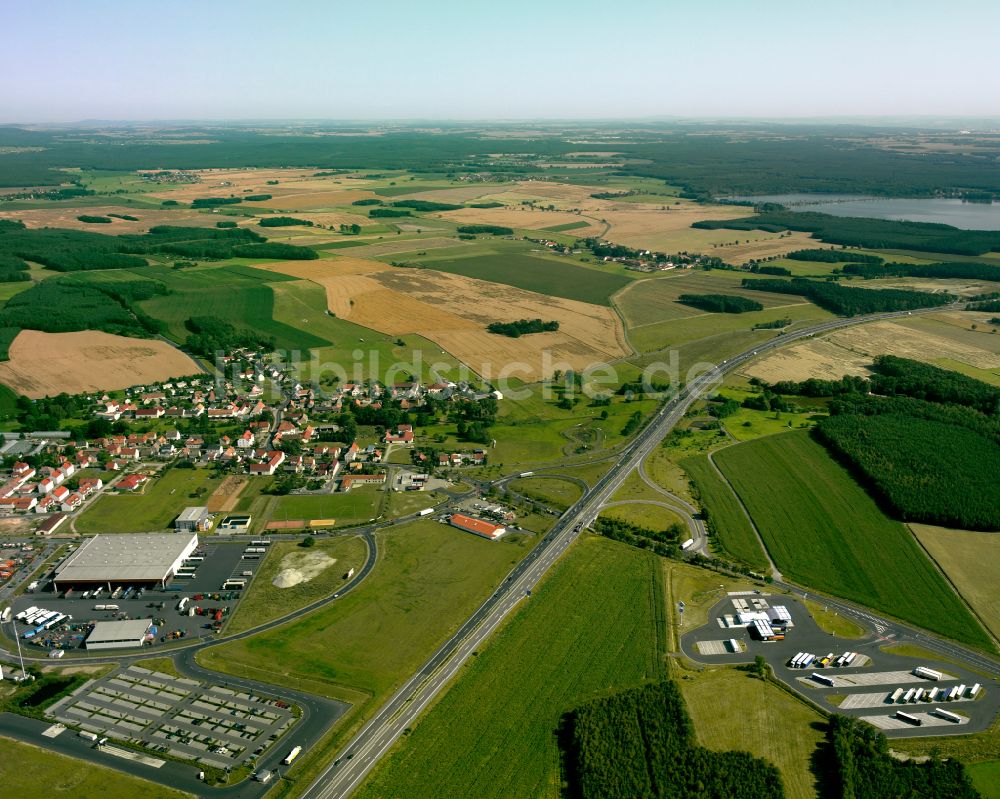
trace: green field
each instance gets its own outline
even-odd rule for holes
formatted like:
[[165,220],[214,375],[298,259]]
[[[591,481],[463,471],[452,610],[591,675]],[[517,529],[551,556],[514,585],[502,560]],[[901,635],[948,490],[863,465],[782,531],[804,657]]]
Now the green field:
[[[686,532],[688,529],[684,521],[679,515],[668,509],[654,504],[645,503],[623,505],[606,508],[600,513],[601,517],[617,519],[646,528],[656,530],[665,530],[675,524],[680,525]],[[681,536],[681,542],[686,538],[686,533]]]
[[255,269],[235,263],[228,266],[199,267],[181,270],[158,267],[131,273],[131,276],[152,277],[165,283],[171,293],[140,302],[140,307],[151,316],[167,324],[169,336],[182,343],[190,333],[183,324],[192,316],[209,316],[227,321],[239,327],[252,329],[264,335],[273,336],[279,349],[302,350],[328,345],[329,341],[294,325],[284,323],[275,312],[275,293],[271,284],[280,285],[290,280],[287,276]]
[[[337,591],[345,582],[344,576],[351,568],[360,569],[366,559],[366,545],[360,537],[351,535],[317,540],[313,547],[303,548],[294,542],[277,541],[272,544],[265,559],[258,568],[249,590],[244,594],[226,628],[226,634],[239,632],[292,612]],[[285,588],[277,588],[272,582],[278,573],[289,566],[296,566],[303,557],[315,557],[317,553],[337,561],[325,568],[310,580]]]
[[679,463],[697,488],[703,513],[707,513],[712,532],[711,544],[722,556],[743,562],[757,570],[767,569],[768,563],[759,541],[748,519],[733,492],[712,466],[706,455],[697,455],[682,459]]
[[347,493],[300,495],[291,495],[280,497],[272,506],[270,520],[286,521],[290,520],[335,519],[338,526],[367,521],[377,516],[379,506],[385,494],[370,487],[359,487]]
[[1000,761],[989,761],[987,762],[979,763],[966,767],[975,787],[984,799],[1000,799]]
[[214,647],[198,655],[201,663],[221,671],[292,686],[315,693],[356,703],[355,711],[363,712],[372,704],[377,704],[391,689],[413,672],[470,613],[528,550],[533,540],[515,533],[493,543],[434,521],[420,520],[378,534],[379,559],[374,571],[359,587],[336,602],[290,624],[250,638]]
[[502,631],[473,660],[459,680],[371,776],[358,795],[364,799],[387,797],[476,797],[480,799],[560,797],[561,778],[556,734],[562,715],[588,699],[665,676],[663,575],[658,557],[604,539],[586,538],[577,544]]
[[822,729],[823,717],[808,706],[777,687],[734,669],[709,669],[677,681],[694,724],[698,743],[716,751],[743,750],[774,763],[780,770],[788,799],[815,799],[818,794],[815,775],[811,770],[811,762],[824,738]]
[[601,305],[610,305],[610,296],[631,282],[628,278],[577,265],[568,260],[536,256],[513,251],[445,259],[441,258],[425,258],[420,261],[432,269],[513,286],[548,296],[556,296]]
[[535,500],[559,510],[566,510],[582,496],[582,490],[576,483],[561,479],[541,476],[524,479],[517,479],[509,481],[508,486],[514,492]]
[[886,517],[864,490],[804,431],[794,431],[726,448],[715,455],[715,460],[745,503],[778,567],[786,577],[798,583],[844,597],[950,637],[991,650],[989,639],[938,571],[930,563],[906,527]]
[[177,515],[187,506],[204,505],[208,497],[222,481],[207,469],[183,469],[173,468],[153,477],[140,493],[114,496],[106,495],[100,497],[76,520],[76,530],[81,533],[125,533],[159,531],[168,529]]
[[140,796],[144,799],[182,799],[192,795],[107,768],[45,750],[38,747],[0,737],[0,783],[4,786],[3,795],[9,799],[32,799],[42,795],[56,799],[105,799]]

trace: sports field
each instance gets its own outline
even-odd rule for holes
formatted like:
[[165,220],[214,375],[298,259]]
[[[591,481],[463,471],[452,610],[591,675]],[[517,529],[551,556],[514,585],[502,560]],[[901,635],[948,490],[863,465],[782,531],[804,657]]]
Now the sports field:
[[689,476],[698,493],[698,501],[703,513],[707,515],[712,535],[710,543],[713,548],[720,550],[720,555],[745,563],[754,569],[766,569],[769,564],[750,522],[732,491],[712,466],[706,455],[697,455],[682,459],[679,464]]
[[1000,532],[978,532],[955,530],[927,525],[911,524],[911,528],[920,542],[994,636],[1000,637],[1000,597],[996,589],[1000,582]]
[[561,780],[557,734],[562,716],[590,698],[665,676],[663,576],[658,557],[605,539],[585,538],[575,545],[523,607],[469,665],[462,676],[373,774],[358,795],[363,798],[414,796],[501,798],[514,797],[559,797]]
[[792,581],[855,601],[955,639],[992,650],[987,636],[902,524],[887,518],[863,489],[803,430],[769,436],[721,450],[714,458],[747,507],[780,571]]
[[113,496],[107,495],[100,496],[76,519],[76,531],[83,533],[126,533],[160,531],[170,528],[175,517],[187,506],[202,505],[222,481],[207,469],[185,469],[173,468],[153,477],[141,492]]
[[385,494],[370,487],[361,487],[347,493],[291,495],[281,497],[273,504],[270,516],[270,521],[324,519],[335,519],[338,526],[365,521],[375,517],[380,503]]
[[0,738],[0,782],[3,786],[3,795],[10,798],[46,796],[55,799],[109,799],[113,797],[142,797],[146,799],[183,799],[192,795],[125,774],[119,771],[45,750],[41,748],[6,738]]
[[336,602],[290,624],[253,637],[211,648],[199,654],[199,662],[221,671],[292,686],[315,693],[356,703],[356,712],[380,702],[392,688],[409,675],[479,605],[521,557],[527,553],[531,541],[516,533],[492,542],[433,521],[420,520],[378,534],[379,560],[373,572],[359,587]]

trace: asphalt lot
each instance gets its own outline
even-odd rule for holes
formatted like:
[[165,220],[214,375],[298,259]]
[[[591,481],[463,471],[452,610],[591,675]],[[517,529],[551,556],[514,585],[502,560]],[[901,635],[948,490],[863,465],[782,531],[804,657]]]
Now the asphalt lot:
[[[717,621],[721,616],[734,614],[731,595],[723,598],[712,607],[706,624],[681,636],[681,649],[686,656],[699,663],[727,665],[750,662],[759,654],[764,657],[776,678],[826,711],[857,717],[872,717],[880,727],[880,719],[891,719],[897,710],[924,714],[937,707],[968,716],[969,722],[962,725],[934,720],[922,727],[890,722],[881,730],[889,737],[914,737],[972,733],[988,729],[1000,710],[1000,684],[992,678],[944,660],[915,658],[886,652],[881,648],[896,643],[895,639],[869,628],[862,639],[843,639],[822,631],[798,598],[781,594],[763,595],[771,604],[787,606],[795,626],[789,630],[784,641],[768,642],[760,640],[742,627],[722,628]],[[950,688],[964,683],[967,687],[979,682],[983,686],[979,698],[973,701],[895,705],[884,701],[897,687]],[[820,658],[832,652],[838,656],[846,651],[856,652],[869,658],[871,662],[859,667],[792,669],[787,664],[798,652],[809,652]],[[737,639],[744,652],[712,655],[700,653],[696,645],[700,641]],[[916,678],[911,672],[916,666],[926,666],[955,678],[936,682]],[[834,680],[836,686],[824,686],[810,677],[814,672]],[[859,696],[880,693],[884,700],[875,704]],[[835,702],[828,701],[831,696],[847,697]]]
[[[190,605],[209,611],[228,608],[225,618],[233,612],[241,595],[240,591],[221,591],[222,584],[232,576],[240,576],[244,570],[257,571],[262,560],[242,560],[246,543],[218,543],[210,539],[199,548],[205,558],[198,567],[194,579],[174,580],[166,589],[146,588],[140,598],[113,599],[106,589],[95,599],[83,599],[83,590],[75,590],[68,599],[47,590],[22,595],[13,601],[13,613],[34,606],[73,616],[65,630],[63,625],[22,644],[29,650],[61,648],[68,651],[80,648],[86,636],[87,625],[94,622],[146,618],[163,621],[158,627],[156,639],[148,648],[154,649],[162,642],[160,638],[180,631],[185,639],[214,638],[211,615],[188,615],[188,608],[183,613],[176,610],[180,599],[188,596]],[[117,610],[99,610],[100,605],[117,605]],[[29,628],[18,624],[18,633],[22,634]],[[192,600],[199,593],[206,596],[201,600]],[[252,577],[243,577],[249,587]],[[212,599],[208,594],[218,594],[220,599]]]

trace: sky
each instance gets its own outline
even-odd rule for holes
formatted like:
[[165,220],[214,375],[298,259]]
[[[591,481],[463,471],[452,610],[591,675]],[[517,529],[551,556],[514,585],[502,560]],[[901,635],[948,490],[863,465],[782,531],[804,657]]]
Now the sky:
[[95,0],[17,0],[4,4],[0,42],[8,77],[0,83],[0,122],[70,122],[82,120],[258,119],[567,119],[685,117],[938,116],[1000,116],[1000,3],[995,0],[609,0],[290,0],[172,0],[168,3]]

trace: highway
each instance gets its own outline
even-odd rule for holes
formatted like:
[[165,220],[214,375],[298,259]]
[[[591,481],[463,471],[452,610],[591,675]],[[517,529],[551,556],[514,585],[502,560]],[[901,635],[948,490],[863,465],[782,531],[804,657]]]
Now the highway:
[[626,479],[681,419],[693,403],[715,390],[725,375],[757,356],[812,336],[863,323],[945,310],[958,305],[833,320],[774,338],[723,362],[691,381],[673,398],[666,402],[639,435],[622,450],[618,462],[560,518],[554,527],[535,548],[507,577],[501,585],[431,657],[349,741],[332,764],[326,768],[302,794],[307,799],[346,799],[408,727],[414,724],[422,711],[444,688],[465,662],[521,602],[530,600],[530,593],[565,550],[596,517]]

